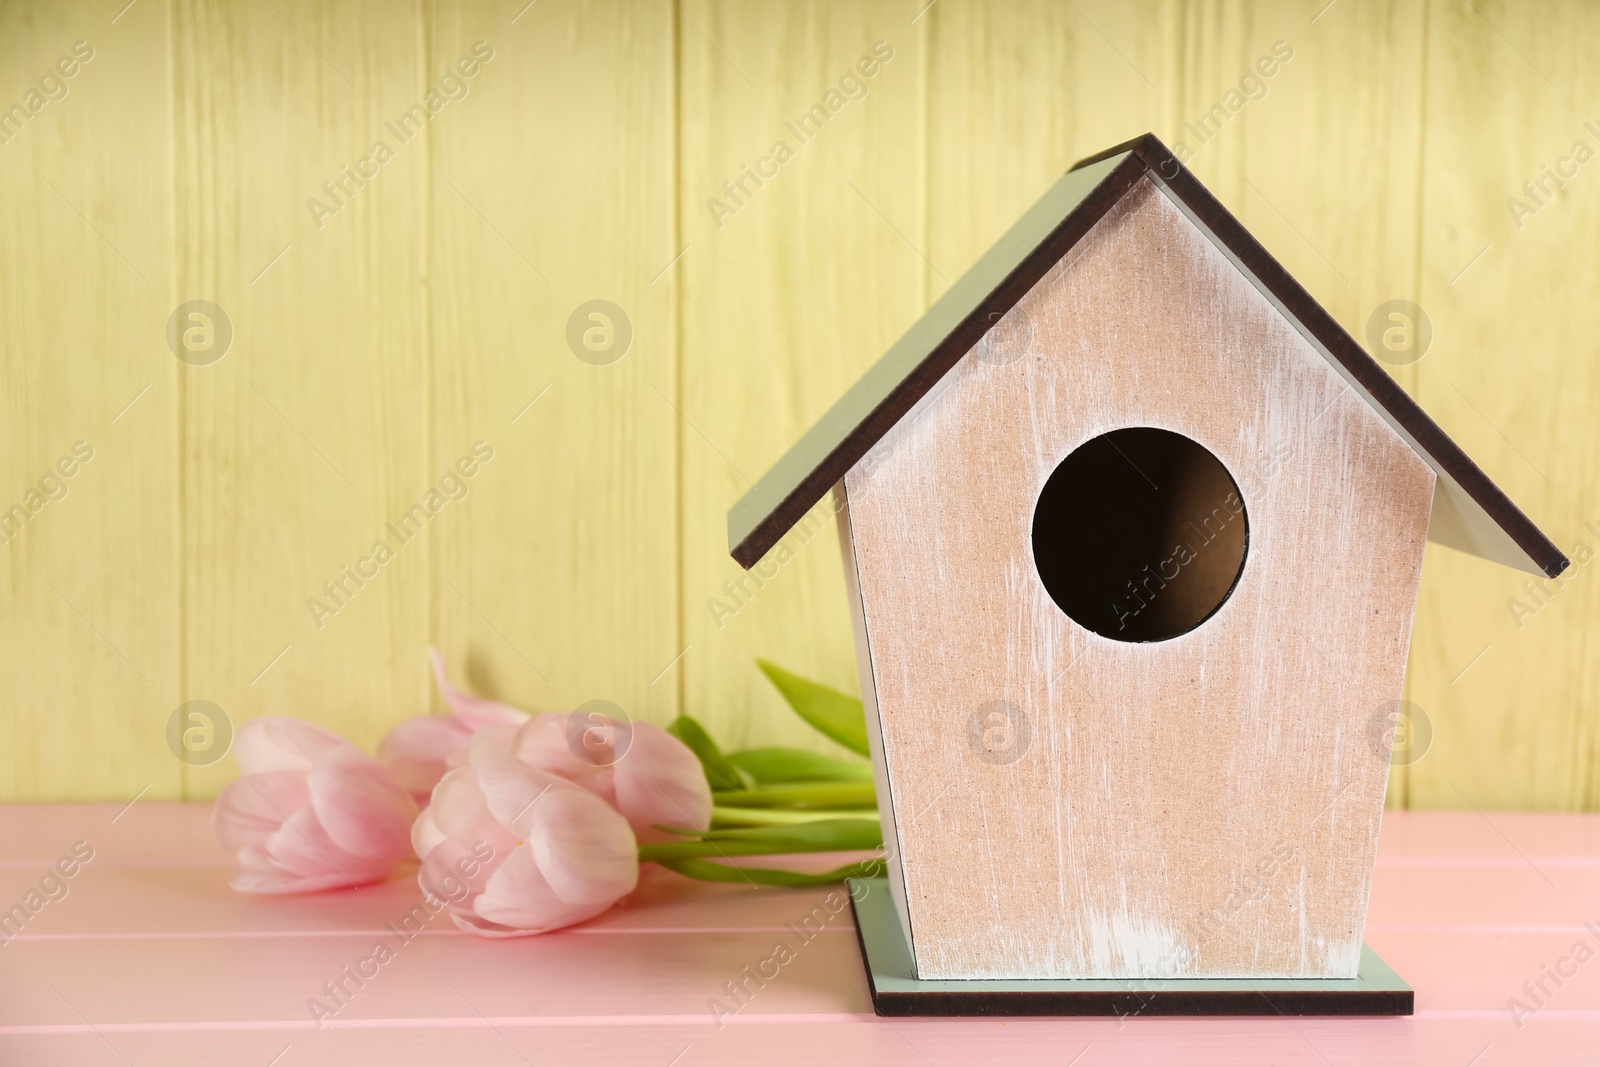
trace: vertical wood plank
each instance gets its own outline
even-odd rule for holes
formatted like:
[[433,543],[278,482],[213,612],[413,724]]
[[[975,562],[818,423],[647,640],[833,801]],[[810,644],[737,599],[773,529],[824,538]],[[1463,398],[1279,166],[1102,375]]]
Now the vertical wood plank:
[[1123,10],[1108,4],[1060,5],[1043,1],[996,8],[971,0],[938,3],[924,18],[929,22],[928,217],[930,257],[939,268],[929,275],[930,302],[985,252],[1077,159],[1153,130],[1164,137],[1179,84],[1164,60],[1164,41],[1170,27],[1170,9],[1155,5]]
[[1420,195],[1423,17],[1417,5],[1388,3],[1331,7],[1312,24],[1309,12],[1270,4],[1240,5],[1196,40],[1211,40],[1206,84],[1191,78],[1180,123],[1172,135],[1194,149],[1188,164],[1348,330],[1362,341],[1370,311],[1388,298],[1415,298],[1417,206]]
[[[1596,408],[1600,383],[1594,340],[1600,321],[1592,296],[1600,279],[1593,250],[1600,245],[1600,163],[1575,164],[1580,141],[1591,161],[1600,148],[1600,76],[1587,49],[1600,33],[1600,13],[1579,3],[1530,10],[1513,4],[1444,0],[1429,6],[1426,196],[1423,202],[1421,303],[1433,320],[1434,348],[1418,366],[1420,400],[1575,560],[1562,580],[1543,582],[1452,551],[1432,551],[1425,571],[1411,696],[1433,719],[1433,751],[1413,768],[1413,802],[1422,807],[1580,809],[1600,804],[1597,776],[1600,664],[1592,653],[1600,630],[1600,566],[1576,562],[1600,551],[1600,493],[1597,488]],[[1558,166],[1568,174],[1559,185],[1545,175]]]
[[793,717],[752,663],[758,655],[847,691],[857,690],[852,639],[838,545],[828,503],[820,506],[813,536],[793,535],[747,576],[728,556],[726,516],[730,505],[920,314],[928,248],[922,220],[919,103],[923,80],[918,4],[813,2],[780,9],[732,3],[680,3],[682,88],[680,209],[687,252],[681,262],[683,343],[679,437],[682,444],[684,657],[680,664],[686,712],[701,717],[724,744],[828,744]]
[[0,800],[126,799],[148,786],[152,797],[175,797],[180,789],[180,765],[165,748],[163,730],[178,693],[175,515],[175,362],[161,338],[170,304],[170,225],[167,12],[156,4],[117,19],[98,4],[6,5],[0,16],[0,233],[0,401],[7,445],[0,453],[0,576],[6,604],[0,614],[0,665],[7,696],[0,714]]
[[[438,475],[429,466],[428,357],[423,276],[427,202],[427,143],[434,127],[460,118],[447,107],[407,143],[387,126],[425,96],[428,80],[416,16],[376,2],[330,9],[311,3],[244,5],[214,0],[179,0],[174,12],[175,218],[178,300],[210,299],[232,320],[233,345],[218,362],[180,368],[181,436],[180,542],[183,554],[184,697],[214,701],[237,723],[264,713],[301,715],[367,746],[395,719],[428,706],[425,664],[430,588],[428,538],[462,516],[446,507],[411,544],[400,542],[385,526],[422,499]],[[229,760],[191,773],[191,792],[206,796],[234,773]],[[379,565],[372,550],[381,541],[394,553]],[[349,579],[346,566],[369,575]]]
[[[568,711],[589,700],[609,700],[629,716],[665,723],[677,711],[677,682],[665,669],[677,654],[676,344],[674,315],[675,259],[673,34],[669,4],[554,2],[535,5],[430,3],[426,15],[430,70],[442,70],[482,40],[494,49],[453,121],[441,122],[432,149],[434,179],[428,261],[434,376],[432,469],[443,469],[476,440],[490,443],[496,456],[476,477],[459,522],[442,527],[434,551],[435,633],[454,669],[475,689],[526,707]],[[615,310],[577,313],[595,301],[607,301]],[[577,316],[578,351],[569,342],[569,324]]]

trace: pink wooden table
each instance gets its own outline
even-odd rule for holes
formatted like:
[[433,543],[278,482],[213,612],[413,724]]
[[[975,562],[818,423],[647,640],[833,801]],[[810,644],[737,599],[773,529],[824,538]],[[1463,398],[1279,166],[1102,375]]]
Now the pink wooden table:
[[[495,1065],[594,1063],[685,1067],[714,1063],[1072,1064],[1155,1063],[1453,1064],[1600,1062],[1600,906],[1600,816],[1402,812],[1387,814],[1366,939],[1419,993],[1412,1019],[883,1020],[872,1016],[848,910],[806,944],[787,925],[810,912],[823,893],[702,886],[662,873],[629,905],[570,932],[505,942],[478,941],[436,920],[406,945],[385,927],[421,899],[414,879],[297,899],[247,898],[227,889],[228,867],[208,833],[209,806],[138,803],[117,816],[120,805],[0,807],[0,910],[21,902],[50,867],[84,841],[94,855],[17,934],[0,946],[0,1064],[167,1065],[458,1064]],[[306,1002],[371,953],[379,938],[396,947],[393,957],[318,1029]],[[745,968],[766,961],[781,938],[796,955],[736,1013],[714,1023],[710,1005]],[[1506,1002],[1542,979],[1550,994],[1533,1015],[1514,1021]],[[1556,986],[1544,967],[1576,971]]]

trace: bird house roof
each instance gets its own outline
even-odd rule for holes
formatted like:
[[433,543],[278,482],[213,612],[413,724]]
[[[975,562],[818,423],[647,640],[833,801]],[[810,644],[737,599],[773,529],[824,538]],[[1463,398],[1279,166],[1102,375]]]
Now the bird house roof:
[[916,405],[974,345],[1144,177],[1158,187],[1437,473],[1429,539],[1521,569],[1555,577],[1569,564],[1563,553],[1509,498],[1153,134],[1148,134],[1077,163],[865,373],[736,504],[729,514],[730,551],[737,562],[749,569]]

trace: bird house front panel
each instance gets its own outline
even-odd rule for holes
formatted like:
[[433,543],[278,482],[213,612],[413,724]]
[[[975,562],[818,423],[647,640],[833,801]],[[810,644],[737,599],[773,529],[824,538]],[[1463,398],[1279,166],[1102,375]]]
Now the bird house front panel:
[[1142,178],[848,475],[846,532],[870,709],[875,707],[895,855],[918,974],[924,978],[1354,977],[1356,971],[1390,759],[1390,707],[1400,696],[1435,472],[1164,193]]

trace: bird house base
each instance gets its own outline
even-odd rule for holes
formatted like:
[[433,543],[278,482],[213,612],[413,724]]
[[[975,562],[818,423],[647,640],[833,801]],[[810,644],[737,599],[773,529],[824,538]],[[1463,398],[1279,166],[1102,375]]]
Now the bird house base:
[[878,1016],[1276,1016],[1355,1016],[1410,1015],[1414,1013],[1414,991],[1365,944],[1357,978],[1349,980],[1305,979],[918,980],[886,879],[848,879],[858,938],[875,1011]]

